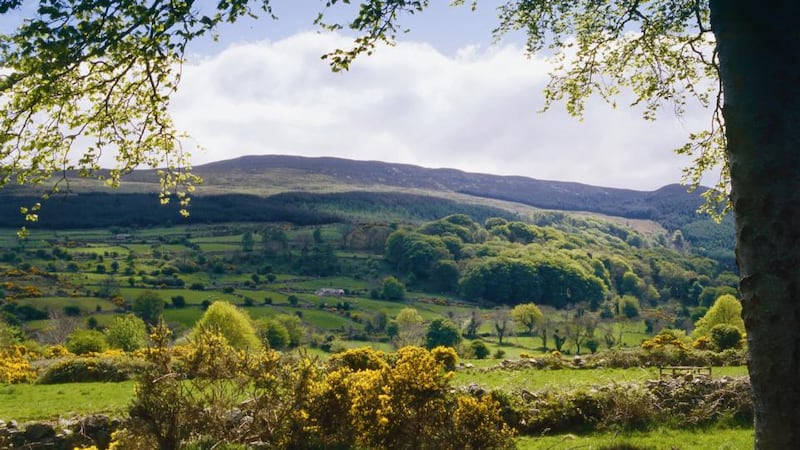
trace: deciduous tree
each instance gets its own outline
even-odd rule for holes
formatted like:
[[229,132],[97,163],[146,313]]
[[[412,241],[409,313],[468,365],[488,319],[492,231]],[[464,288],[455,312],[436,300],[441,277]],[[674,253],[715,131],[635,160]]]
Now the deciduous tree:
[[261,343],[257,336],[255,329],[249,316],[246,312],[225,301],[214,301],[195,325],[194,335],[205,332],[218,333],[227,339],[228,343],[234,348],[241,349],[257,350],[261,348]]
[[144,291],[137,295],[134,299],[131,306],[131,310],[139,317],[151,326],[157,323],[163,311],[165,303],[161,296],[157,292],[151,291]]
[[723,324],[734,326],[743,334],[745,330],[745,325],[742,319],[742,307],[741,302],[731,295],[727,294],[719,297],[705,315],[696,322],[695,328],[692,334],[695,338],[702,336],[710,336],[711,330],[717,325]]
[[461,335],[457,326],[449,320],[444,318],[439,318],[432,321],[428,327],[425,338],[425,344],[426,348],[431,349],[441,346],[448,347],[456,347],[461,341]]
[[148,342],[148,336],[147,327],[142,319],[130,314],[128,315],[115,317],[113,321],[106,331],[105,335],[108,343],[112,348],[116,348],[130,352],[146,346]]
[[415,308],[403,308],[396,316],[395,321],[397,328],[397,333],[395,337],[395,344],[398,348],[413,345],[421,345],[424,334],[423,318]]
[[511,314],[516,323],[523,326],[529,336],[533,336],[534,329],[540,325],[544,317],[540,309],[534,303],[518,304],[512,309]]

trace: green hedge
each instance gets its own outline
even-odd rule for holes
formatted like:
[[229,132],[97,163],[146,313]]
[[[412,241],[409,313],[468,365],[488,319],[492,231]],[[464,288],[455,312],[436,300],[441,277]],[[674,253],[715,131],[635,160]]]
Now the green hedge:
[[36,382],[42,384],[52,384],[76,382],[114,382],[130,380],[143,369],[145,362],[127,357],[74,357],[59,361],[47,367]]

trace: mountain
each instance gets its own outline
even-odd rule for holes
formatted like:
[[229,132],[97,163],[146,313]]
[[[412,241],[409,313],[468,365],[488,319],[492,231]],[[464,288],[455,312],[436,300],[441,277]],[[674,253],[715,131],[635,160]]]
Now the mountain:
[[[655,220],[669,229],[676,229],[697,218],[696,211],[703,201],[701,189],[694,193],[688,193],[685,187],[675,184],[666,186],[654,191],[641,191],[593,186],[574,182],[548,181],[519,176],[503,176],[465,172],[454,169],[432,169],[411,165],[369,161],[359,161],[329,157],[312,158],[295,156],[267,155],[263,156],[249,156],[197,166],[194,171],[204,178],[206,186],[215,191],[231,185],[231,178],[239,179],[239,184],[246,182],[252,187],[261,186],[265,192],[273,188],[277,180],[289,175],[306,184],[295,186],[296,190],[317,191],[316,185],[324,181],[336,186],[336,190],[368,190],[377,186],[419,190],[457,193],[473,197],[508,201],[545,209],[593,212],[626,218]],[[247,182],[259,180],[261,184]]]

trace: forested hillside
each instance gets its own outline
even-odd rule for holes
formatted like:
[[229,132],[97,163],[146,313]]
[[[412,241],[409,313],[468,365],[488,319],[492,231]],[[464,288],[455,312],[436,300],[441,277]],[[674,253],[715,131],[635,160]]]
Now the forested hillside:
[[[629,219],[649,219],[661,225],[668,233],[667,239],[688,252],[711,257],[728,269],[735,268],[733,249],[733,225],[730,219],[718,224],[695,212],[702,201],[701,192],[687,193],[685,187],[672,185],[650,192],[605,188],[573,183],[469,173],[451,169],[430,169],[409,165],[339,159],[268,155],[245,157],[199,166],[195,172],[206,180],[193,198],[190,218],[182,219],[174,206],[158,207],[156,193],[159,189],[157,175],[151,171],[137,171],[130,174],[120,190],[110,193],[101,186],[74,179],[70,194],[55,196],[43,205],[40,222],[28,227],[77,228],[119,226],[153,226],[167,224],[215,223],[233,221],[281,221],[304,225],[354,221],[420,222],[460,212],[481,221],[490,216],[524,220],[532,207],[553,210],[594,212]],[[17,209],[38,202],[31,190],[6,190],[0,193],[0,227],[18,227],[24,224]]]

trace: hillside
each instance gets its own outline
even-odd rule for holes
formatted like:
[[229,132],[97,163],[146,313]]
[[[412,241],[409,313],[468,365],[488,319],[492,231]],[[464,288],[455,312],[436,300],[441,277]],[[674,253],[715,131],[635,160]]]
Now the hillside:
[[218,189],[228,186],[241,186],[240,181],[261,179],[265,184],[263,188],[267,192],[289,173],[296,180],[303,180],[304,190],[314,190],[325,181],[350,189],[381,186],[396,188],[451,192],[477,197],[509,201],[546,209],[573,211],[587,211],[622,217],[654,220],[672,230],[694,219],[696,209],[702,202],[701,192],[689,194],[683,186],[673,184],[651,192],[593,186],[579,183],[541,180],[518,176],[503,176],[465,172],[453,169],[431,169],[418,166],[371,161],[357,161],[331,157],[311,158],[293,156],[266,155],[242,157],[195,167],[196,173],[204,178],[208,187]]
[[[526,219],[538,209],[599,214],[615,217],[617,222],[629,226],[651,220],[661,226],[646,225],[638,230],[663,228],[671,234],[677,229],[695,252],[721,260],[728,268],[733,266],[733,227],[730,220],[718,225],[697,214],[696,209],[702,202],[701,192],[689,193],[681,185],[668,185],[652,192],[600,187],[577,183],[540,180],[516,176],[501,176],[373,161],[358,161],[328,157],[314,158],[274,155],[244,157],[197,166],[194,172],[205,180],[193,198],[192,215],[188,220],[179,217],[174,207],[153,208],[159,186],[155,171],[136,171],[128,175],[120,189],[111,193],[99,182],[72,178],[70,182],[71,193],[50,200],[40,214],[42,221],[35,226],[54,228],[78,228],[120,226],[150,226],[168,223],[212,223],[230,221],[284,221],[301,225],[353,221],[411,222],[432,220],[447,214],[460,213],[471,215],[479,219],[493,216]],[[15,201],[0,202],[0,227],[18,227],[24,225],[17,208],[37,201],[31,190],[5,189],[0,196],[16,195]]]

